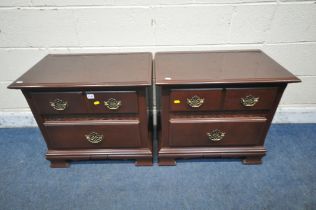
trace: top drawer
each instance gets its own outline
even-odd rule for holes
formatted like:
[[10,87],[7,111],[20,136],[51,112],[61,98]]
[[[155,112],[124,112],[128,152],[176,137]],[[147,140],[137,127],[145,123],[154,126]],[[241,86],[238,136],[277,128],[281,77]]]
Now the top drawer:
[[80,91],[74,91],[70,92],[34,92],[30,94],[31,96],[32,102],[36,107],[40,114],[72,114],[95,113],[138,113],[138,108],[137,95],[136,91],[90,91],[84,93]]
[[226,91],[224,103],[224,107],[222,107],[226,110],[264,110],[271,109],[273,106],[277,93],[278,89],[274,87],[270,88],[227,88]]
[[170,110],[173,111],[200,111],[213,110],[217,110],[221,108],[222,94],[222,89],[172,89],[170,95]]
[[136,91],[88,91],[90,92],[86,92],[87,104],[91,113],[137,113],[138,111],[138,106],[137,95]]
[[227,110],[268,110],[272,108],[278,92],[278,87],[262,87],[257,88],[228,88],[222,89],[218,88],[200,89],[170,89],[170,111],[204,111]]
[[36,106],[36,108],[40,113],[45,114],[67,114],[86,113],[88,112],[84,98],[82,92],[78,91],[76,92],[34,92],[30,94],[31,96],[32,103]]

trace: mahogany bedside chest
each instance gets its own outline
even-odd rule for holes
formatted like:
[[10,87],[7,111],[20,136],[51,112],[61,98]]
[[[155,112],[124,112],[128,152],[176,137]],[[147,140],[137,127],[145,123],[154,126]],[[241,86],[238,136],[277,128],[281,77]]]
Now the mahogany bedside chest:
[[154,60],[155,82],[157,89],[157,93],[160,97],[160,121],[161,129],[159,133],[159,165],[176,165],[175,158],[216,157],[241,157],[244,164],[259,164],[266,151],[264,144],[265,138],[277,107],[287,83],[300,82],[300,80],[261,51],[224,51],[220,52],[181,52],[157,53]]
[[152,165],[152,142],[149,129],[148,110],[150,87],[152,83],[152,55],[148,53],[130,53],[128,54],[82,54],[60,55],[49,55],[44,58],[27,72],[11,84],[8,88],[21,89],[31,109],[48,147],[46,158],[51,161],[51,167],[69,167],[69,160],[114,159],[136,159],[136,165],[140,166],[147,165]]

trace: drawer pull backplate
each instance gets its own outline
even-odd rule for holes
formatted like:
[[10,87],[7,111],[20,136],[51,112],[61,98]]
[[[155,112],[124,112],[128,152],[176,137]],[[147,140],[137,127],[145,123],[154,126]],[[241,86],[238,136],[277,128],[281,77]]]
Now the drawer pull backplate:
[[241,104],[246,107],[253,107],[258,101],[259,103],[259,97],[255,97],[251,95],[249,95],[243,98],[241,98]]
[[201,106],[204,102],[204,98],[200,98],[200,97],[196,95],[190,98],[187,98],[187,103],[190,107],[195,108],[197,108]]
[[99,143],[103,140],[104,136],[103,135],[96,132],[91,132],[90,134],[86,134],[85,137],[89,142],[95,144]]
[[55,98],[57,99],[52,100],[54,101],[49,102],[51,107],[56,110],[58,111],[62,111],[66,109],[68,105],[68,102],[61,99]]
[[212,131],[207,133],[208,138],[212,141],[219,141],[223,139],[226,133],[221,131],[217,129],[213,130]]
[[104,101],[104,105],[109,109],[111,110],[115,110],[119,109],[122,104],[123,103],[119,100],[113,99],[115,98],[111,98],[106,101]]

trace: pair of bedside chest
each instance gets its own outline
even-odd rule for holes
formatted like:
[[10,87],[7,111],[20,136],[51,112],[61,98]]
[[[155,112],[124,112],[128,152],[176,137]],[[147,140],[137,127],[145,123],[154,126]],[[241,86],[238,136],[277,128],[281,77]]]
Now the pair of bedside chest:
[[221,52],[179,52],[157,53],[153,62],[152,54],[148,53],[48,55],[23,75],[11,84],[8,88],[21,89],[34,115],[48,147],[46,158],[51,161],[51,167],[68,167],[70,160],[110,159],[135,159],[138,166],[152,166],[153,151],[151,115],[153,96],[157,97],[159,145],[158,153],[159,165],[176,165],[175,159],[180,158],[211,157],[241,157],[246,164],[261,164],[261,158],[265,155],[264,140],[281,97],[287,83],[301,81],[270,58],[261,51],[223,51]]

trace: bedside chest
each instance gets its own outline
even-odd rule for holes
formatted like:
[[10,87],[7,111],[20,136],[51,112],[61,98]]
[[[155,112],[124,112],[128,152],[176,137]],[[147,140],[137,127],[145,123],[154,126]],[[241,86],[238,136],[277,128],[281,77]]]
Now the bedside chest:
[[111,159],[136,159],[136,165],[140,166],[147,165],[152,165],[152,142],[149,130],[148,109],[150,89],[152,78],[152,55],[148,53],[131,53],[129,54],[95,54],[49,55],[44,58],[27,72],[11,84],[8,88],[21,89],[32,111],[47,144],[48,150],[46,158],[51,161],[51,167],[68,167],[70,160]]
[[184,52],[156,53],[154,67],[160,114],[160,121],[161,129],[159,133],[159,165],[176,165],[175,158],[218,157],[241,157],[244,164],[259,164],[266,151],[264,147],[264,141],[277,107],[287,83],[298,82],[301,81],[261,51],[224,51],[220,52]]

